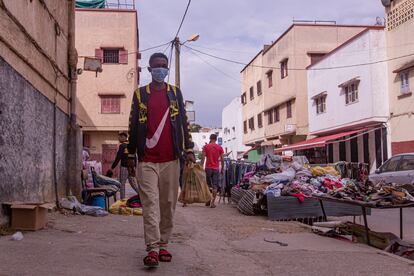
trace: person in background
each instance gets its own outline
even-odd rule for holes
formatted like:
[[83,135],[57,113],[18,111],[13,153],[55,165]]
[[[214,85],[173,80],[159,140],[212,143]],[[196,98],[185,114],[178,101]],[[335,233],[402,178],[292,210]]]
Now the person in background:
[[[204,164],[206,159],[205,167],[207,182],[208,185],[212,191],[213,197],[211,201],[206,204],[206,206],[210,206],[212,208],[216,208],[215,201],[218,190],[220,187],[220,172],[222,176],[224,173],[224,157],[223,159],[224,152],[221,146],[217,144],[217,134],[210,134],[210,143],[203,147],[203,151],[201,160],[201,164]],[[221,167],[221,172],[219,171]]]
[[[195,162],[193,151],[194,142],[192,142],[182,94],[180,89],[165,82],[165,78],[168,74],[168,57],[161,53],[155,53],[150,57],[148,69],[152,76],[152,82],[136,90],[133,96],[129,126],[129,138],[128,153],[131,158],[138,154],[138,182],[143,212],[144,234],[148,255],[143,259],[145,267],[157,267],[160,262],[169,262],[173,259],[171,253],[166,250],[173,227],[173,220],[178,197],[180,170],[180,159],[184,151],[188,162]],[[133,159],[129,159],[129,174],[135,176],[135,167]]]
[[[113,171],[117,166],[119,162],[121,163],[120,170],[119,180],[121,184],[120,193],[121,199],[125,199],[125,183],[128,178],[129,183],[134,190],[138,193],[138,190],[135,183],[137,183],[133,177],[129,177],[128,168],[128,153],[127,149],[128,143],[128,136],[126,132],[122,132],[118,134],[118,139],[120,143],[116,157],[112,165],[110,170],[108,170],[107,175],[113,175]],[[136,165],[136,157],[134,161]]]

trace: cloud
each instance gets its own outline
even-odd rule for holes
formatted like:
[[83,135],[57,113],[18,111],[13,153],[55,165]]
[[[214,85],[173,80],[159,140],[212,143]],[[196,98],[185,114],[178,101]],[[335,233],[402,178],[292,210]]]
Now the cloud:
[[[384,11],[380,0],[337,0],[333,1],[325,0],[262,0],[258,1],[248,0],[193,0],[179,36],[182,41],[194,33],[200,33],[200,39],[188,45],[196,49],[219,56],[244,62],[249,62],[263,46],[277,39],[292,23],[292,19],[311,20],[333,20],[340,24],[375,24],[377,16],[384,17]],[[181,85],[185,98],[195,101],[196,115],[197,122],[205,126],[221,126],[221,110],[235,97],[240,95],[240,71],[243,67],[198,54],[199,56],[193,54],[183,46],[181,57]],[[140,50],[172,40],[176,32],[188,0],[137,0],[140,43]],[[150,74],[144,69],[141,73],[141,86],[150,80]],[[155,50],[144,52],[141,66],[147,66],[149,56]],[[174,83],[174,68],[170,69],[170,82]],[[165,47],[157,50],[163,51]]]

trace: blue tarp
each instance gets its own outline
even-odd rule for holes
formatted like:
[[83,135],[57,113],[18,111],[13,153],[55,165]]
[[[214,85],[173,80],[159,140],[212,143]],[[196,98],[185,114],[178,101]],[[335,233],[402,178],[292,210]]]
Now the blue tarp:
[[76,0],[76,5],[75,3],[76,8],[105,8],[105,0]]

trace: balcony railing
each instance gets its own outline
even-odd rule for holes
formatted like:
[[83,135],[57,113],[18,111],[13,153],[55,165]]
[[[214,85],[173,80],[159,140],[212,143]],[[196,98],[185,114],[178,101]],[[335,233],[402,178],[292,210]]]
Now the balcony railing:
[[133,0],[109,0],[105,1],[105,6],[106,8],[115,9],[135,9],[135,1]]

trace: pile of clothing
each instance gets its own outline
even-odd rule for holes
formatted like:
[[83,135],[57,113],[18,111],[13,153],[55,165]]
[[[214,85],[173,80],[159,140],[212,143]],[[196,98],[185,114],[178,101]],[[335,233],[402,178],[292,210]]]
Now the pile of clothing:
[[365,185],[358,183],[351,183],[343,187],[332,191],[327,193],[328,195],[336,198],[343,199],[362,201],[379,207],[384,206],[402,205],[412,203],[414,204],[414,185],[392,186],[383,184],[373,185]]

